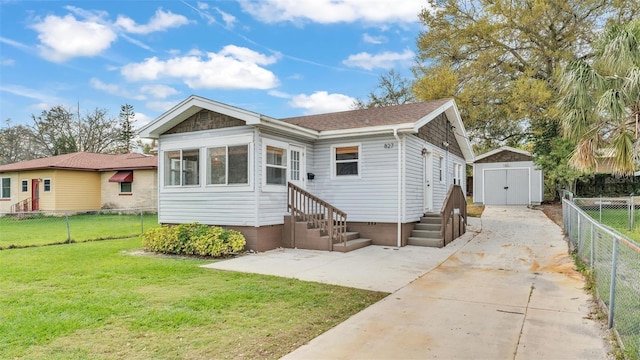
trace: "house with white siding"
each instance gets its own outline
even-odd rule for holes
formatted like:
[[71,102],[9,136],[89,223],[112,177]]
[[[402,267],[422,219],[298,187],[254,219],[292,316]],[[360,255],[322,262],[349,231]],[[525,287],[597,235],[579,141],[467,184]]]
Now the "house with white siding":
[[[190,96],[141,129],[141,136],[158,140],[158,214],[160,223],[171,224],[196,222],[236,229],[244,233],[249,248],[260,251],[281,247],[291,247],[345,251],[370,244],[391,246],[418,245],[445,246],[447,234],[463,232],[467,205],[460,203],[458,193],[467,191],[465,164],[473,161],[473,153],[455,102],[451,99],[281,119],[273,118],[197,96]],[[424,215],[432,214],[436,221]]]

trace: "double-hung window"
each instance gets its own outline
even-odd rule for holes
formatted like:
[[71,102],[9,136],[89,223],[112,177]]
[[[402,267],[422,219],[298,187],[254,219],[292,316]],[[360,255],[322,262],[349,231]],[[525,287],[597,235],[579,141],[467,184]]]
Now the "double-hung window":
[[337,177],[344,176],[358,176],[360,173],[360,147],[359,143],[354,145],[336,146],[332,148],[332,159],[334,171],[334,175]]
[[50,192],[51,190],[51,179],[45,179],[44,178],[43,183],[44,192]]
[[4,178],[0,178],[0,199],[7,199],[11,198],[11,179],[8,177],[2,177]]
[[265,164],[266,178],[266,185],[286,185],[287,179],[287,149],[275,146],[267,145],[265,154],[266,158]]
[[186,149],[184,150],[174,150],[165,152],[164,165],[164,174],[165,186],[190,186],[199,185],[200,172],[199,171],[199,157],[200,159],[199,149]]
[[28,180],[21,180],[21,192],[25,193],[28,192]]
[[249,145],[235,145],[233,146],[225,146],[215,147],[207,149],[207,185],[225,185],[248,184],[249,174],[248,176],[249,164]]
[[440,158],[439,156],[439,181],[442,183],[444,183],[446,179],[445,178],[446,171],[445,158],[441,156]]
[[456,185],[461,185],[462,183],[462,164],[458,163],[454,163],[454,168],[453,183]]

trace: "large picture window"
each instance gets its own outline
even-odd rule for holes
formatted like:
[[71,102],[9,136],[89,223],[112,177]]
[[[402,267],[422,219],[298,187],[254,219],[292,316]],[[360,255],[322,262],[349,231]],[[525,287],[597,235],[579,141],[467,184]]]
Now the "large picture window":
[[286,149],[268,145],[266,148],[266,184],[271,185],[286,185],[287,177],[286,175],[287,171],[287,164]]
[[213,185],[242,184],[248,184],[248,174],[249,150],[248,145],[237,145],[235,146],[223,146],[208,149],[208,154],[207,185]]
[[11,179],[7,177],[3,177],[5,178],[0,178],[0,199],[9,199],[11,196]]
[[165,186],[186,186],[199,185],[199,149],[190,149],[188,150],[179,150],[165,151],[164,172]]
[[360,167],[360,145],[353,145],[351,146],[339,146],[334,148],[333,155],[334,166],[335,172],[335,176],[355,176],[359,175]]

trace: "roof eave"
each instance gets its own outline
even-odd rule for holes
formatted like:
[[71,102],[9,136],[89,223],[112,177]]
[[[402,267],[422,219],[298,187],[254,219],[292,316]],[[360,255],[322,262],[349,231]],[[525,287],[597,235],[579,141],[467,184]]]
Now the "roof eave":
[[271,129],[278,131],[282,131],[287,133],[296,135],[309,140],[319,140],[320,132],[297,125],[288,123],[283,121],[272,118],[262,115],[260,118],[260,125],[264,126]]
[[445,113],[447,119],[460,131],[454,131],[454,134],[463,154],[465,162],[469,163],[475,161],[475,158],[470,141],[466,135],[467,133],[461,118],[458,108],[453,99],[449,99],[449,100],[417,121],[413,126],[413,132],[418,133],[419,129],[434,119],[442,113]]
[[412,123],[399,123],[401,124],[389,125],[383,125],[367,127],[352,128],[348,129],[330,130],[320,131],[320,139],[331,139],[349,137],[366,136],[393,133],[394,131],[411,132],[414,124]]
[[492,150],[479,156],[475,158],[475,161],[481,160],[496,154],[502,151],[509,151],[517,153],[528,156],[532,156],[533,155],[529,152],[521,149],[514,148],[509,146],[502,146],[502,147]]

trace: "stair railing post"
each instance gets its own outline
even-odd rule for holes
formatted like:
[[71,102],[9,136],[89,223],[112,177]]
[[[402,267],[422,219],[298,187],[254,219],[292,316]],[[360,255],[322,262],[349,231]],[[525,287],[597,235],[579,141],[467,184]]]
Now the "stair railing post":
[[329,245],[329,249],[327,250],[331,251],[332,249],[334,236],[333,233],[333,219],[334,215],[332,207],[328,207],[328,215],[329,215],[327,220],[328,222],[328,226],[329,240],[330,238]]

